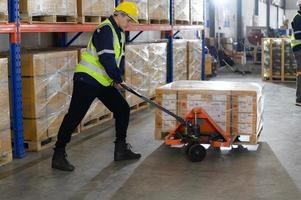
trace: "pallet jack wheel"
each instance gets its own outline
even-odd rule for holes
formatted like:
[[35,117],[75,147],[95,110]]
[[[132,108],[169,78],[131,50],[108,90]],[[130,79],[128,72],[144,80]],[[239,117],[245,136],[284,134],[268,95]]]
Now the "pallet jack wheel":
[[198,144],[194,144],[189,148],[188,152],[188,156],[189,158],[192,162],[199,162],[203,160],[206,156],[206,150],[202,145]]
[[195,142],[192,142],[188,143],[185,147],[185,152],[188,157],[189,155],[189,151],[192,146],[196,144],[200,144],[199,143],[194,141]]

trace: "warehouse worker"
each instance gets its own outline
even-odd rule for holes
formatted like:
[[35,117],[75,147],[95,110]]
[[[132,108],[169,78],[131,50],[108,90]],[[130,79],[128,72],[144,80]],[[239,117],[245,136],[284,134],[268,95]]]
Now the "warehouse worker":
[[297,70],[296,74],[297,76],[297,80],[296,100],[296,104],[297,106],[301,106],[301,0],[297,0],[297,5],[299,9],[291,24],[292,24],[293,33],[292,36],[291,44],[294,54],[297,64]]
[[130,112],[130,108],[127,102],[118,90],[122,88],[123,81],[121,76],[124,70],[124,54],[125,36],[124,31],[128,26],[131,21],[138,23],[138,10],[136,4],[131,2],[121,2],[115,9],[114,14],[100,24],[95,31],[87,46],[87,50],[82,53],[80,62],[75,69],[73,92],[70,105],[68,112],[65,116],[59,130],[52,160],[52,168],[68,171],[73,171],[75,168],[67,159],[65,148],[70,141],[72,133],[82,120],[95,98],[97,98],[112,112],[115,119],[115,127],[116,135],[114,155],[114,160],[117,161],[132,159],[139,159],[142,155],[132,152],[130,144],[126,143],[126,138]]

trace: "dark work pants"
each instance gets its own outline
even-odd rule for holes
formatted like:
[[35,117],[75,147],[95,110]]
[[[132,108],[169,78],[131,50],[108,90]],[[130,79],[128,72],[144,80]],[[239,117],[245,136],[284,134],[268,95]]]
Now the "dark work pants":
[[112,86],[106,87],[103,86],[97,87],[92,86],[83,82],[78,81],[74,81],[73,92],[70,105],[68,112],[65,116],[59,130],[56,145],[56,150],[64,150],[67,143],[69,143],[71,139],[71,136],[75,129],[79,124],[87,112],[94,99],[97,98],[112,112],[115,119],[116,142],[125,142],[129,120],[130,108],[127,102],[124,98],[116,88]]
[[[296,87],[297,87],[296,92],[296,102],[299,102],[300,104],[301,100],[301,76],[297,76]],[[294,52],[295,60],[296,58],[297,68],[297,72],[301,72],[301,50],[299,51]]]

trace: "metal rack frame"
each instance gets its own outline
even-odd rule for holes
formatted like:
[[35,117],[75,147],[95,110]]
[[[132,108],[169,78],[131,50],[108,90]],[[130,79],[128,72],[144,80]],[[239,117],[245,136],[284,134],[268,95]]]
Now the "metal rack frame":
[[[22,93],[21,67],[20,56],[20,47],[21,33],[50,32],[63,33],[62,42],[62,46],[69,46],[74,41],[84,32],[93,32],[96,26],[95,24],[20,24],[19,7],[19,0],[8,0],[9,20],[9,24],[0,24],[0,34],[10,34],[10,76],[12,108],[12,126],[14,137],[14,150],[13,154],[15,158],[23,158],[25,155],[23,129]],[[202,30],[202,66],[200,66],[202,74],[201,73],[202,80],[205,80],[205,34],[203,25],[173,25],[173,0],[170,0],[170,24],[146,24],[130,25],[126,32],[135,31],[140,31],[132,40],[132,41],[140,35],[144,31],[157,31],[166,32],[168,43],[167,78],[167,82],[173,82],[173,47],[174,31],[176,32],[183,30]],[[78,32],[68,43],[66,40],[66,34],[69,32]],[[119,0],[114,0],[117,6],[121,1]]]

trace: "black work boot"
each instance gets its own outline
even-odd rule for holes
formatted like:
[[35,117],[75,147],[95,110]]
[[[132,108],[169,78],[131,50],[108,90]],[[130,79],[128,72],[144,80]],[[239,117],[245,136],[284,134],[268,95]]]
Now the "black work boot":
[[132,152],[131,148],[132,148],[130,144],[123,142],[115,142],[114,160],[117,161],[126,160],[135,159],[139,159],[141,156],[141,154]]
[[67,159],[67,155],[65,151],[63,150],[55,150],[54,148],[54,153],[52,159],[52,168],[61,170],[66,171],[73,171],[75,168],[72,164],[71,165]]

